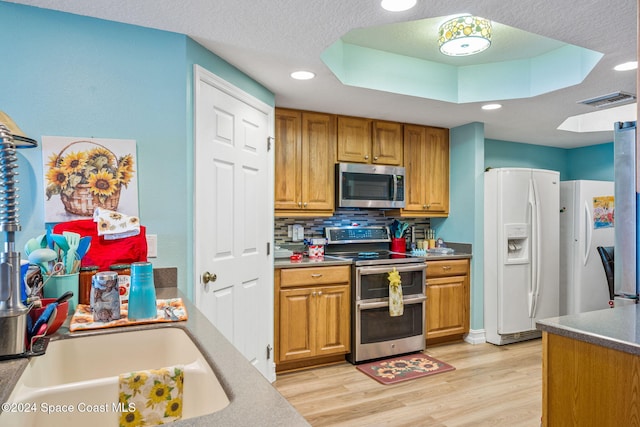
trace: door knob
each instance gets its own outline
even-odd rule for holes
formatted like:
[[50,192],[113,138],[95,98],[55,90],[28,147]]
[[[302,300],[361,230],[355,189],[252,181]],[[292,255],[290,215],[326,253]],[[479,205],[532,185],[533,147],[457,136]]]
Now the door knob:
[[208,272],[205,272],[202,276],[203,285],[204,284],[206,284],[210,282],[214,282],[217,280],[217,276],[216,274],[212,274]]

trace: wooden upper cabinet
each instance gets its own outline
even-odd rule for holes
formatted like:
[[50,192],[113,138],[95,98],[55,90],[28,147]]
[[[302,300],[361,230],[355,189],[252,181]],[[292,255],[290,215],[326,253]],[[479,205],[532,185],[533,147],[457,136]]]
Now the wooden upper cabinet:
[[401,165],[403,160],[403,143],[402,124],[400,123],[373,120],[365,118],[338,116],[337,146],[338,144],[337,158],[338,162],[394,165]]
[[381,121],[373,121],[373,128],[372,151],[373,156],[372,163],[383,164],[398,166],[403,165],[403,125],[400,123]]
[[336,143],[336,115],[276,108],[275,121],[275,193],[274,198],[276,215],[309,216],[314,215],[319,216],[332,214],[334,209],[334,172]]
[[276,210],[281,209],[298,209],[298,203],[301,199],[301,190],[300,183],[302,178],[301,147],[301,113],[296,111],[284,110],[276,109],[275,120],[275,194],[274,201]]
[[406,198],[405,208],[401,211],[402,215],[430,216],[435,217],[448,215],[449,207],[449,146],[448,129],[413,125],[404,125],[404,165],[406,169],[405,200]]
[[338,118],[337,145],[337,158],[338,162],[360,163],[370,163],[371,155],[371,119],[339,116]]
[[333,212],[334,208],[335,154],[336,123],[334,115],[304,112],[302,116],[302,196],[303,210],[320,210]]

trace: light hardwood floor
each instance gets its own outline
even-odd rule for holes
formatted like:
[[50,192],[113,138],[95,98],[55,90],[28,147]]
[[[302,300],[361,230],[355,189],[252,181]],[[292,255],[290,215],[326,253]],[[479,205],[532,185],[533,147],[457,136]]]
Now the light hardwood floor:
[[428,348],[425,353],[454,366],[456,370],[391,385],[383,385],[363,374],[349,363],[278,375],[274,386],[307,420],[312,426],[426,426],[436,427],[471,426],[540,426],[542,393],[542,348],[540,339],[503,346],[488,344],[473,345],[465,343],[456,343]]

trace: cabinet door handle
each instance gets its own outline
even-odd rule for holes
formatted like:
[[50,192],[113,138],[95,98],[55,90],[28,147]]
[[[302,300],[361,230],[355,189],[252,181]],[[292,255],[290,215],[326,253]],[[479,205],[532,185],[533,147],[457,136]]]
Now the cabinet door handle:
[[314,297],[318,294],[315,292],[316,291],[312,292],[311,296],[312,294],[312,297]]
[[311,277],[314,278],[319,278],[323,276],[323,274],[317,273],[313,274],[311,274]]
[[302,202],[299,201],[298,204],[299,208],[300,207],[302,206]]
[[368,160],[369,158],[368,154],[367,156],[366,154],[364,157],[365,160]]
[[307,202],[304,202],[303,205],[306,209],[307,206]]
[[452,267],[448,265],[446,265],[441,267],[443,268],[441,269],[446,270],[451,270]]
[[322,291],[319,291],[318,294],[318,296],[321,296],[322,295]]
[[378,159],[378,157],[376,156],[374,156],[374,160],[377,161]]

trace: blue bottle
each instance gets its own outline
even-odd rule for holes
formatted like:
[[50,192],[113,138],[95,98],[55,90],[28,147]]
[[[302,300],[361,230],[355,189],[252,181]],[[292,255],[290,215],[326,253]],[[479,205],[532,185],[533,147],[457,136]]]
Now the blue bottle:
[[130,289],[128,307],[128,319],[133,320],[146,320],[155,319],[157,316],[155,287],[153,276],[153,267],[151,263],[147,262],[136,262],[131,264]]

